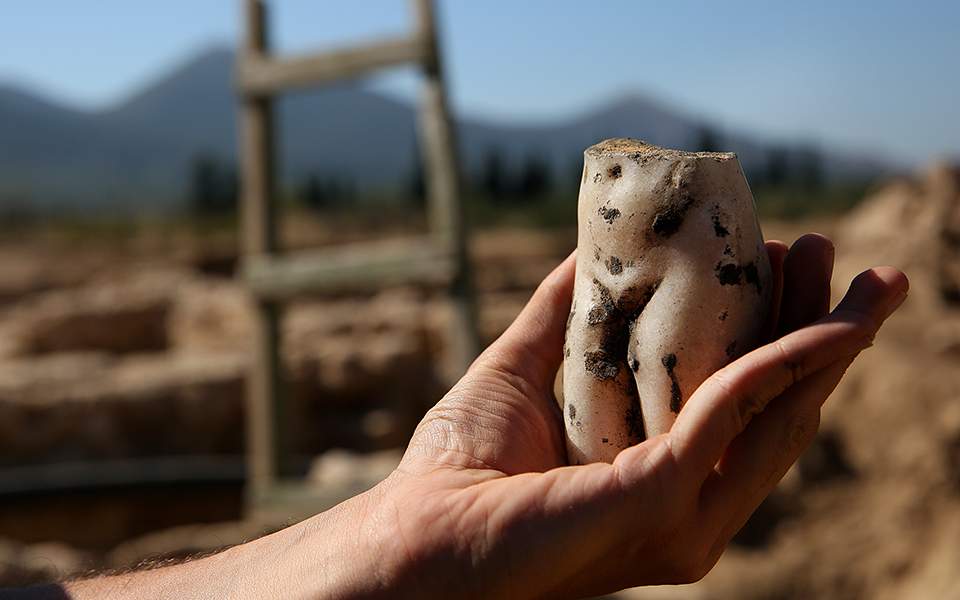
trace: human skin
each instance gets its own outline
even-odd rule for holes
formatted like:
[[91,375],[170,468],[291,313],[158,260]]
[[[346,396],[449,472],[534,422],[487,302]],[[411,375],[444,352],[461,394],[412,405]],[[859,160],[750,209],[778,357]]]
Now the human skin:
[[561,416],[551,389],[559,366],[574,277],[574,257],[570,257],[545,279],[514,324],[476,360],[464,377],[423,417],[397,470],[373,489],[299,524],[209,557],[176,566],[3,593],[1,598],[156,598],[573,597],[602,594],[633,586],[697,581],[713,567],[730,540],[816,434],[821,407],[855,357],[870,344],[881,324],[906,298],[908,283],[903,273],[885,266],[859,274],[838,306],[827,315],[833,258],[832,244],[821,236],[807,235],[788,248],[780,242],[767,242],[775,287],[773,328],[778,338],[717,371],[690,396],[670,431],[619,452],[613,462],[568,467]]

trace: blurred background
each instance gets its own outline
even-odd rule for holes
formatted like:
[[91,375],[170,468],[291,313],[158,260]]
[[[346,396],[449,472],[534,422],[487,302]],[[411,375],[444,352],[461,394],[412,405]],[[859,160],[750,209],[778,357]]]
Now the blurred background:
[[[825,232],[837,242],[835,301],[856,272],[876,264],[896,264],[912,279],[911,297],[849,374],[824,411],[822,433],[709,576],[694,586],[626,592],[633,598],[928,598],[960,595],[960,241],[960,5],[951,2],[659,3],[549,1],[468,3],[439,0],[436,22],[462,172],[480,335],[486,344],[509,324],[541,278],[576,244],[576,200],[584,148],[606,137],[625,136],[683,149],[737,151],[754,192],[765,236],[791,242],[805,231]],[[252,301],[238,277],[240,238],[236,60],[243,29],[240,1],[68,3],[36,0],[3,8],[0,32],[0,584],[18,584],[201,552],[247,539],[278,525],[251,517],[244,504],[244,378],[252,362]],[[283,313],[281,354],[294,418],[285,431],[303,479],[317,490],[353,490],[390,472],[422,412],[444,393],[444,333],[452,319],[443,293],[431,286],[393,285],[361,293],[338,291],[297,296]],[[275,103],[280,244],[287,252],[426,232],[426,182],[416,121],[422,75],[411,66],[285,95]],[[270,1],[272,49],[282,57],[399,35],[415,26],[407,1]]]

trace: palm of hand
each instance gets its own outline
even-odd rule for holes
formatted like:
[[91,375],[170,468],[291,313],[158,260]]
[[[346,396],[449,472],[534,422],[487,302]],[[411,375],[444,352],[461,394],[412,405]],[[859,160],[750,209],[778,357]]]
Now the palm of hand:
[[[617,507],[607,499],[621,494],[619,476],[610,464],[568,467],[560,414],[552,395],[515,374],[480,367],[428,414],[415,435],[398,475],[403,505],[397,514],[414,516],[402,537],[407,552],[413,539],[424,556],[415,556],[436,582],[436,573],[457,573],[452,581],[471,582],[470,594],[479,597],[529,597],[550,594],[576,595],[594,592],[592,581],[600,577],[617,590],[631,584],[603,564],[608,553],[583,551],[598,536],[606,537],[605,544],[638,559],[651,555],[679,530],[684,514],[675,489],[666,487],[668,477],[658,476],[658,467],[670,467],[665,440],[650,441],[644,446],[652,461],[644,471],[646,499]],[[643,513],[651,515],[644,538],[610,537],[620,520],[640,521]],[[664,562],[650,560],[648,581],[672,579],[680,575],[666,572]],[[590,569],[590,581],[576,581],[560,575]],[[576,469],[577,484],[557,479],[556,474]]]
[[526,372],[481,363],[463,380],[427,415],[411,442],[411,447],[421,454],[420,460],[432,460],[452,468],[485,470],[505,475],[543,471],[567,465],[561,419],[550,389],[544,389]]
[[775,332],[785,334],[821,318],[821,322],[760,349],[719,372],[691,397],[672,431],[622,452],[614,463],[567,467],[561,416],[552,392],[569,304],[573,269],[570,259],[549,276],[513,326],[477,360],[466,376],[428,413],[416,431],[400,467],[380,489],[381,520],[395,534],[387,541],[402,559],[385,569],[388,583],[411,582],[404,588],[490,597],[597,594],[636,585],[698,580],[713,566],[732,537],[816,433],[820,407],[857,352],[862,349],[906,289],[905,277],[892,270],[868,271],[858,279],[834,314],[826,318],[833,247],[820,236],[805,236],[790,250],[775,241],[768,245],[776,280],[784,298]]

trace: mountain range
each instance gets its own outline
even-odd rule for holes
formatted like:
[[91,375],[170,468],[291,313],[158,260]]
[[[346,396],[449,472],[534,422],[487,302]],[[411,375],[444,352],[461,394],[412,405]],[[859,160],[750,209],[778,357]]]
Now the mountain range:
[[[191,161],[203,154],[231,164],[236,162],[237,99],[233,85],[234,55],[230,49],[214,48],[203,52],[114,105],[95,111],[77,110],[13,85],[0,85],[0,203],[35,210],[93,211],[105,208],[156,211],[173,209],[183,203]],[[415,105],[371,90],[361,82],[349,82],[283,96],[276,104],[281,180],[291,186],[310,174],[352,181],[361,187],[393,187],[408,179],[416,166]],[[660,145],[692,149],[717,127],[644,96],[628,94],[568,119],[526,126],[457,115],[456,124],[463,165],[468,174],[478,173],[487,154],[497,151],[507,168],[516,168],[531,155],[540,156],[557,175],[575,181],[582,149],[606,137],[637,137]],[[736,151],[748,174],[761,170],[774,151],[793,156],[809,152],[809,145],[770,140],[726,130],[718,139],[722,150]],[[818,148],[825,176],[834,179],[865,179],[882,173],[892,166],[874,157]]]

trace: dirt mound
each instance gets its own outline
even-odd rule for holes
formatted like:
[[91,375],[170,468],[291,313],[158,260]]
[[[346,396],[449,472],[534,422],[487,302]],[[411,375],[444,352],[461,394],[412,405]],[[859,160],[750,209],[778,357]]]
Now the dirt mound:
[[[207,276],[161,254],[151,268],[142,255],[138,264],[110,274],[103,268],[87,267],[88,282],[45,279],[42,285],[17,288],[19,297],[0,308],[0,466],[173,454],[240,454],[243,442],[243,379],[249,362],[252,301],[236,280]],[[289,306],[283,316],[283,354],[292,401],[293,448],[308,453],[336,447],[373,451],[403,445],[424,411],[442,394],[442,365],[449,313],[442,299],[424,290],[397,288],[364,297],[305,299]],[[507,232],[483,236],[476,245],[479,283],[483,293],[481,321],[482,336],[490,341],[510,323],[538,281],[553,267],[570,242],[564,237]],[[63,264],[64,256],[47,257],[33,262]],[[42,264],[36,264],[31,272],[47,273]],[[106,261],[100,248],[94,256]]]
[[894,264],[909,273],[913,284],[911,294],[914,306],[933,307],[960,302],[960,273],[960,168],[941,163],[931,167],[915,178],[904,178],[888,183],[872,195],[842,221],[837,232],[839,266],[856,268],[857,261],[872,260],[874,264]]

